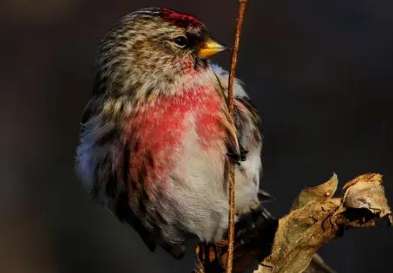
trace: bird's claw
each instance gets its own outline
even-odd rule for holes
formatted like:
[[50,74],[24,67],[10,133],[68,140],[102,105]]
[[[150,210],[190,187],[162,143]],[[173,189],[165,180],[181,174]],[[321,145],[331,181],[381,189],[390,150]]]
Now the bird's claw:
[[272,201],[274,198],[271,194],[261,189],[259,189],[258,194],[258,198],[262,203],[266,203]]

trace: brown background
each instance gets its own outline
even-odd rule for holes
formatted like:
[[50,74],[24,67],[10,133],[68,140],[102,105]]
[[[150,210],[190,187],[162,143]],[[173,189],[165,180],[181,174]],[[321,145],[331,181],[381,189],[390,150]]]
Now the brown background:
[[[207,24],[215,37],[224,43],[230,44],[236,7],[236,1],[156,1],[2,0],[0,4],[0,23],[1,35],[0,52],[1,153],[0,176],[0,273],[115,273],[126,272],[139,273],[190,272],[192,257],[178,262],[161,252],[150,253],[133,231],[122,225],[108,213],[88,200],[74,174],[73,164],[75,147],[78,141],[79,120],[83,106],[87,102],[92,86],[94,54],[98,40],[121,15],[141,7],[150,6],[166,6],[196,14]],[[366,171],[384,172],[388,194],[392,197],[393,185],[393,15],[393,2],[388,0],[272,1],[251,0],[242,46],[239,77],[246,82],[249,93],[263,115],[265,147],[264,158],[265,173],[263,183],[277,200],[269,207],[278,215],[285,213],[299,190],[306,185],[315,184],[327,178],[335,171],[343,182]],[[375,230],[352,231],[322,250],[323,255],[340,273],[393,273],[393,231],[383,226]],[[227,67],[228,54],[224,54],[215,60]]]

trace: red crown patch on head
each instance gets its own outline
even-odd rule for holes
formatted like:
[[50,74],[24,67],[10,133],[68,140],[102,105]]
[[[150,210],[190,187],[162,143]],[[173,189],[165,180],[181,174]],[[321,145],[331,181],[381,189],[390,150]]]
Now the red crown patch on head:
[[189,27],[199,27],[203,26],[203,23],[199,20],[193,16],[188,14],[180,13],[170,9],[163,8],[161,9],[162,13],[162,17],[169,22],[173,23],[177,26],[186,28]]

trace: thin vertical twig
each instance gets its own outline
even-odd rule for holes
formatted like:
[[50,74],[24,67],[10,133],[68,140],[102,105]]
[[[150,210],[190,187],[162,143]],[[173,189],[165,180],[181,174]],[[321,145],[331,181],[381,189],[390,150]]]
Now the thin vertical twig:
[[247,9],[248,0],[239,0],[239,6],[236,26],[234,42],[231,58],[231,63],[230,68],[228,88],[228,101],[227,101],[230,113],[233,115],[234,109],[234,83],[236,76],[237,69],[238,59],[240,44],[241,33],[245,17],[246,7]]
[[[231,64],[229,76],[228,89],[228,96],[227,101],[229,112],[232,118],[231,121],[233,128],[235,128],[234,117],[234,85],[236,74],[238,59],[240,43],[241,31],[243,26],[248,0],[238,0],[239,4],[236,27],[233,50],[232,51]],[[226,273],[232,273],[233,269],[234,248],[235,238],[235,215],[236,211],[235,206],[235,168],[232,162],[229,169],[229,186],[228,190],[229,200],[228,232],[228,252],[226,268]],[[237,149],[238,151],[241,149]]]

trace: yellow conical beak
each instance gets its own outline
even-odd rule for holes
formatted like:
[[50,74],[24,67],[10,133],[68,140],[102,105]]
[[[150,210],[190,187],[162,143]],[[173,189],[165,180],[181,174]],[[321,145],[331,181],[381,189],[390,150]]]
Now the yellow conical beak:
[[210,38],[208,38],[202,45],[200,49],[198,51],[198,56],[203,59],[209,58],[225,50],[226,48],[214,40]]

